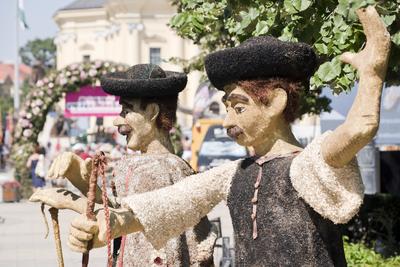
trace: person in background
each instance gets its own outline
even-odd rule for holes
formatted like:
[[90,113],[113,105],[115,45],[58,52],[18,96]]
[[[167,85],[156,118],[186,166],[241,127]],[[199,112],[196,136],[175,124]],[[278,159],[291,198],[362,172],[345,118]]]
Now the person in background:
[[3,170],[5,169],[5,159],[3,151],[4,147],[4,145],[2,144],[0,144],[0,169]]
[[45,173],[44,166],[44,148],[40,147],[37,143],[34,148],[34,152],[29,157],[26,165],[30,170],[31,175],[32,179],[32,185],[34,193],[38,188],[41,188],[45,186],[45,181],[44,177]]

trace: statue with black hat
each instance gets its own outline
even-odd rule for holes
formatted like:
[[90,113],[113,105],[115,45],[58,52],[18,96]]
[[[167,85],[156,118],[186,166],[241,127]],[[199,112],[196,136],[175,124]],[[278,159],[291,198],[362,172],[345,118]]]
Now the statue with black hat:
[[[341,235],[337,225],[348,222],[357,212],[363,200],[363,186],[355,158],[356,153],[373,138],[378,128],[381,92],[385,76],[390,48],[390,36],[374,7],[368,7],[357,12],[365,31],[367,42],[363,50],[357,53],[344,53],[341,58],[343,62],[351,64],[359,72],[359,88],[357,97],[344,123],[333,131],[327,132],[316,138],[305,149],[301,148],[291,132],[290,123],[295,119],[300,92],[307,89],[309,79],[318,65],[318,59],[310,46],[300,43],[284,42],[272,37],[253,37],[237,47],[215,52],[207,56],[205,63],[208,77],[215,87],[226,92],[223,101],[228,111],[224,123],[230,136],[243,146],[253,146],[256,156],[231,162],[199,174],[192,175],[173,185],[157,190],[122,198],[122,208],[112,212],[129,220],[129,229],[120,226],[124,234],[136,231],[143,232],[147,239],[156,249],[164,246],[170,238],[177,236],[187,228],[194,225],[221,201],[226,201],[232,218],[235,238],[235,262],[237,266],[346,266]],[[82,218],[72,224],[70,237],[77,240],[70,247],[78,251],[86,248],[90,240],[104,240],[104,220],[100,216],[95,223]]]
[[[160,66],[149,64],[139,64],[130,68],[125,72],[117,72],[108,74],[102,77],[101,84],[104,91],[112,95],[120,96],[121,114],[113,121],[120,134],[126,136],[127,146],[130,150],[141,151],[140,155],[127,155],[117,162],[114,171],[114,178],[118,199],[128,196],[158,189],[175,183],[194,173],[193,169],[181,158],[173,154],[173,148],[169,135],[171,129],[175,123],[178,95],[186,86],[187,80],[186,74],[177,72],[165,71]],[[131,233],[123,237],[119,251],[118,266],[210,266],[213,262],[213,251],[216,235],[205,215],[199,223],[169,241],[161,247],[154,249],[142,233]],[[88,163],[69,153],[65,153],[58,156],[52,165],[48,177],[66,177],[83,192],[87,192],[87,185],[80,186],[85,177],[80,177],[75,173],[86,173]],[[127,230],[134,226],[125,217],[112,216],[110,220],[112,224],[118,223],[119,227],[113,226],[112,237],[118,237],[120,232],[133,232]],[[62,194],[68,196],[65,191],[61,192],[53,189],[47,189],[39,192],[31,197],[31,201],[40,201],[46,203],[46,199],[55,197]],[[79,210],[79,206],[84,207],[85,197],[77,197],[72,204]],[[77,243],[77,238],[71,237],[68,242],[72,246]],[[95,241],[93,247],[105,246],[105,242]],[[105,216],[101,209],[96,216]],[[114,208],[118,205],[118,200],[113,200]]]

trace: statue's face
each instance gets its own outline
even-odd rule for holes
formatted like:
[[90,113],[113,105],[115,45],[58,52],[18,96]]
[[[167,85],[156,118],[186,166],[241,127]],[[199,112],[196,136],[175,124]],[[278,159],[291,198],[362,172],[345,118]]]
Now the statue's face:
[[[282,113],[286,105],[286,93],[282,93],[283,89],[275,89],[271,94],[267,105],[253,99],[244,89],[237,85],[230,85],[225,87],[225,94],[222,100],[226,106],[227,112],[223,125],[227,129],[228,135],[234,139],[239,145],[257,147],[257,145],[263,144],[265,140],[273,135],[277,126],[277,119]],[[279,93],[276,94],[275,90],[279,90]]]
[[140,99],[125,99],[121,98],[120,103],[122,106],[122,110],[119,116],[114,121],[114,126],[117,126],[120,134],[126,136],[127,143],[127,147],[133,150],[146,151],[147,145],[151,142],[154,135],[156,124],[155,126],[155,121],[154,116],[157,116],[149,106],[144,110],[141,109],[140,104]]

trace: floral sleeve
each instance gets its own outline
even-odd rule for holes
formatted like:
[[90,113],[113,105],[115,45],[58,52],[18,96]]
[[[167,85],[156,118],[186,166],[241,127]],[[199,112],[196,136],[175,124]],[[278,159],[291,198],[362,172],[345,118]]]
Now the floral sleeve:
[[348,222],[358,211],[362,203],[364,189],[357,163],[355,158],[348,164],[341,168],[336,168],[332,167],[325,162],[321,153],[321,145],[324,139],[331,132],[327,132],[316,138],[293,160],[290,171],[290,177],[293,186],[301,197],[317,212],[322,216],[337,224]]

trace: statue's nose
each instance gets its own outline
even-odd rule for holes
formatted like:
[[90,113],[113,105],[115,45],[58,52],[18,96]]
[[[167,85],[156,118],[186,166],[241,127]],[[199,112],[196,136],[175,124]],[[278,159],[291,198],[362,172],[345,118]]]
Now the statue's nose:
[[113,121],[113,125],[116,126],[120,126],[125,124],[125,119],[120,116],[119,116]]
[[228,113],[227,113],[222,125],[225,129],[231,128],[231,127],[235,126],[234,121],[231,114],[230,113],[229,111]]

